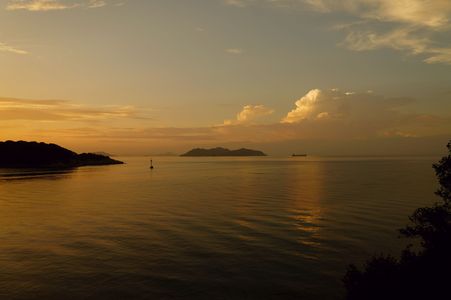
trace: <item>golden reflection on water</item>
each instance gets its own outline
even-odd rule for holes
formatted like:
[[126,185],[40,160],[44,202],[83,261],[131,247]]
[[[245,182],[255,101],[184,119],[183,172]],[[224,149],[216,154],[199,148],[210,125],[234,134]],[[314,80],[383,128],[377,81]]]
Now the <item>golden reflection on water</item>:
[[[321,219],[326,210],[322,205],[322,200],[324,196],[324,190],[325,180],[324,175],[325,169],[323,163],[308,163],[305,165],[298,165],[298,171],[293,173],[292,188],[294,192],[293,198],[293,204],[295,223],[296,229],[302,233],[299,236],[298,241],[301,245],[313,248],[317,248],[321,247]],[[319,259],[316,255],[300,253],[303,256],[309,259]]]
[[[40,174],[35,178],[7,179],[0,177],[0,298],[21,298],[62,299],[65,293],[81,300],[85,294],[100,299],[105,295],[119,295],[126,299],[138,294],[154,298],[175,298],[190,295],[194,298],[219,293],[240,299],[250,295],[255,299],[289,293],[294,298],[305,299],[305,290],[314,290],[312,299],[334,299],[340,286],[340,276],[348,258],[356,256],[364,257],[392,237],[393,243],[399,243],[394,233],[410,212],[432,194],[429,189],[434,178],[424,171],[430,169],[430,162],[350,162],[338,163],[305,159],[200,159],[162,158],[155,161],[156,169],[150,172],[147,158],[131,158],[123,166],[82,168],[63,174]],[[390,212],[394,217],[384,218]]]

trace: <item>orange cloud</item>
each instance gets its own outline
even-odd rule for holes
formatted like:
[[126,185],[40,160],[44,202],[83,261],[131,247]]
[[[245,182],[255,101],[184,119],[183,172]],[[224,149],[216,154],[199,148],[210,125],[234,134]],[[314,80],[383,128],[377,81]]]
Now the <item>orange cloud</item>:
[[40,11],[49,11],[64,10],[76,8],[80,7],[93,8],[97,8],[102,7],[107,5],[107,0],[71,0],[67,1],[55,0],[11,0],[7,3],[6,8],[8,10],[23,10],[39,12]]
[[238,113],[235,120],[226,120],[224,121],[224,125],[240,124],[251,124],[255,123],[259,121],[264,117],[270,115],[275,111],[263,105],[245,105],[242,110]]
[[4,43],[0,43],[0,52],[7,52],[16,54],[25,55],[29,53],[25,50],[21,49],[8,45]]
[[408,112],[403,108],[414,100],[405,98],[388,98],[372,93],[344,92],[336,89],[332,90],[313,89],[296,101],[295,106],[280,122],[267,123],[257,122],[274,111],[262,105],[245,105],[235,119],[220,125],[197,127],[153,127],[150,114],[128,106],[114,106],[92,107],[61,100],[36,100],[5,98],[0,98],[0,136],[4,139],[26,139],[62,143],[84,152],[94,148],[112,152],[121,151],[125,153],[143,153],[148,148],[172,151],[201,146],[265,144],[281,144],[291,141],[335,141],[366,140],[396,137],[423,137],[451,134],[451,116],[421,115]]
[[96,107],[76,105],[64,100],[36,100],[9,98],[0,98],[0,120],[31,120],[54,121],[62,120],[71,121],[97,121],[116,118],[130,118],[145,119],[146,117],[139,114],[137,110],[131,106],[112,106]]

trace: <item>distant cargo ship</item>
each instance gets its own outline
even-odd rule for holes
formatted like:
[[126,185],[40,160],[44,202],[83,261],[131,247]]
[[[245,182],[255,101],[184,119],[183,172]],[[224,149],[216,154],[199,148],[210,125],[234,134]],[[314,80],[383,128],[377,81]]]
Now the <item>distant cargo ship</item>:
[[306,154],[292,154],[292,157],[305,157],[308,155]]

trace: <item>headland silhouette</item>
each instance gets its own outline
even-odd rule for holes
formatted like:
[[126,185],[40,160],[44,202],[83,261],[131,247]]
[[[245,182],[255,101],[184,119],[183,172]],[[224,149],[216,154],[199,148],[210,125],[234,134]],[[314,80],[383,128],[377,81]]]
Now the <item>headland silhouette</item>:
[[79,154],[55,144],[51,144],[35,142],[17,141],[7,141],[3,142],[0,142],[0,168],[71,168],[84,166],[101,165],[123,164],[123,162],[116,160],[104,155],[91,153],[83,153]]

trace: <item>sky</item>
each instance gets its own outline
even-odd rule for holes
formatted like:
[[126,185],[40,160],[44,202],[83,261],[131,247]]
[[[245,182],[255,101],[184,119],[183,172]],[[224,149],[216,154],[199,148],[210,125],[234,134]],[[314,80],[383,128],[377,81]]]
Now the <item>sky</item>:
[[287,155],[297,152],[322,155],[418,155],[440,154],[451,137],[451,1],[445,0],[95,0],[0,0],[0,140],[33,140],[56,143],[76,151],[102,151],[125,155],[155,154],[168,152],[181,153],[195,147],[255,148],[273,155]]

